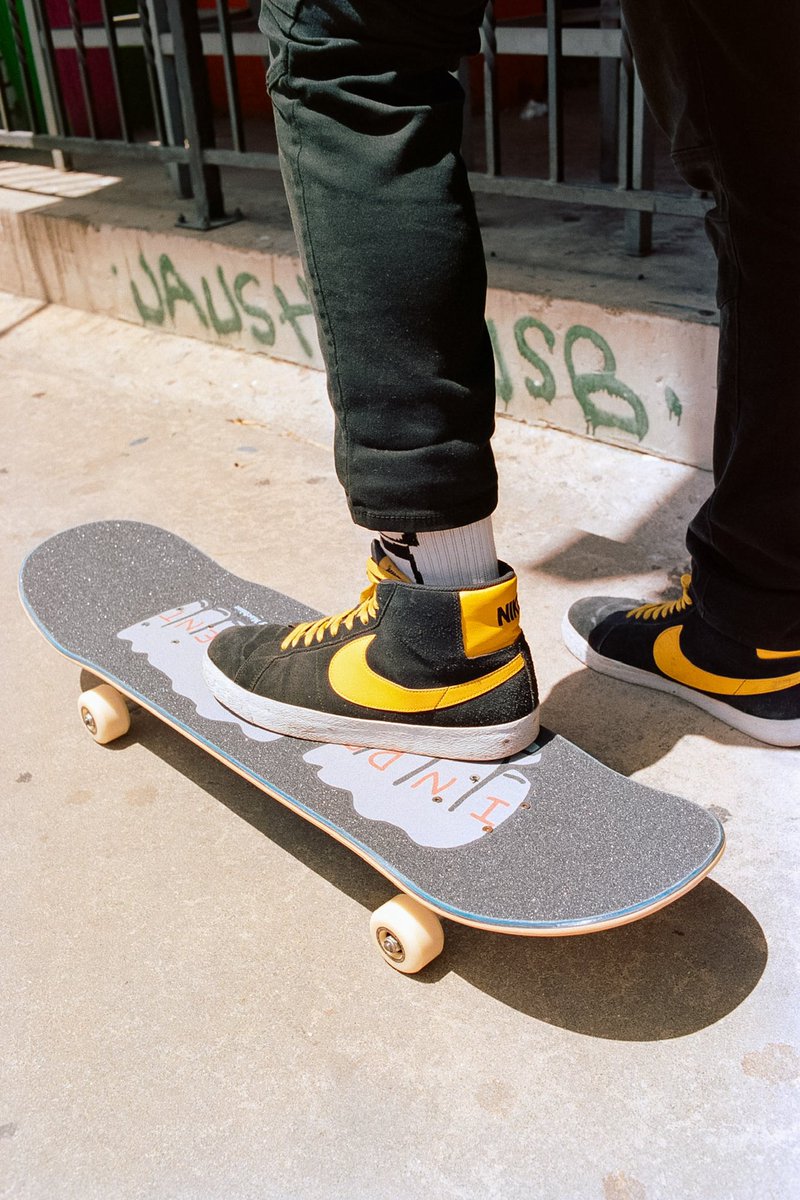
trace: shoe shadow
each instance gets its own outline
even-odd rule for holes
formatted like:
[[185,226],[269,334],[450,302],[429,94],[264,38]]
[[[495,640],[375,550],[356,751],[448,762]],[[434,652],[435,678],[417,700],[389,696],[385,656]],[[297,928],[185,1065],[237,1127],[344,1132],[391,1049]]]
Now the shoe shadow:
[[771,748],[735,730],[686,701],[642,686],[638,686],[601,675],[576,662],[576,671],[558,682],[542,700],[543,722],[621,774],[630,775],[661,760],[686,735],[700,735],[717,745]]
[[[485,933],[449,921],[445,953],[410,983],[433,984],[452,971],[500,1002],[540,1021],[594,1037],[635,1041],[654,1041],[688,1035],[715,1023],[737,1007],[753,991],[767,964],[767,943],[754,916],[726,890],[708,879],[683,899],[645,920],[604,933],[567,938],[524,938]],[[397,889],[347,848],[258,790],[213,757],[145,712],[140,712],[130,735],[289,854],[371,912]],[[277,896],[265,898],[265,904],[281,902]]]

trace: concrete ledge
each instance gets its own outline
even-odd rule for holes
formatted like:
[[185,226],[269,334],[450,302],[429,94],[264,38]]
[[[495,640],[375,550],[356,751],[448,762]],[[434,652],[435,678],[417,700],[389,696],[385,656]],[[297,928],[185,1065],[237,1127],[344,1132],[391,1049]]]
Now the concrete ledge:
[[[319,369],[323,366],[312,312],[286,215],[280,213],[279,181],[272,180],[266,216],[200,236],[172,226],[174,199],[148,198],[141,185],[125,193],[125,182],[108,174],[86,173],[63,176],[47,167],[0,163],[0,289]],[[501,209],[494,209],[485,241],[491,258],[487,317],[495,351],[499,413],[530,423],[547,425],[705,468],[710,467],[717,332],[696,281],[687,285],[688,303],[680,303],[680,293],[634,307],[630,298],[636,284],[626,279],[623,304],[614,303],[615,281],[595,262],[589,289],[599,287],[606,304],[583,298],[573,278],[564,279],[564,265],[584,233],[552,226],[539,234],[560,257],[553,290],[538,290],[531,249],[510,218],[503,242]],[[150,181],[164,193],[161,172]]]

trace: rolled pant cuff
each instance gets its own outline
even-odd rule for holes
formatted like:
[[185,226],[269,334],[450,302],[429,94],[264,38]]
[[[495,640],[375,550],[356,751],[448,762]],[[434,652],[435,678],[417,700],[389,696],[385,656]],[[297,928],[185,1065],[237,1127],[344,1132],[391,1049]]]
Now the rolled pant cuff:
[[440,530],[455,529],[484,519],[493,513],[497,505],[497,492],[446,511],[423,511],[404,509],[385,511],[377,511],[349,504],[354,523],[371,531],[392,530],[407,532],[434,532]]
[[701,617],[715,630],[747,647],[779,651],[795,651],[800,649],[800,595],[784,592],[758,590],[727,578],[722,578],[701,569],[694,563],[691,592]]

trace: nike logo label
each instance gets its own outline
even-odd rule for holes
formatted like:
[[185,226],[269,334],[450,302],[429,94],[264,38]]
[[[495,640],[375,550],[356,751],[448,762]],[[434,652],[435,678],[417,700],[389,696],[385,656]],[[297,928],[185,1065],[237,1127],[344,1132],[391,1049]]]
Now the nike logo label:
[[656,639],[653,648],[653,657],[656,665],[663,674],[679,683],[706,692],[732,696],[747,696],[767,694],[787,689],[800,684],[800,671],[765,679],[747,679],[718,675],[698,667],[685,656],[680,646],[680,636],[683,626],[675,625],[662,631]]
[[367,651],[376,634],[368,634],[347,642],[334,654],[328,668],[328,679],[332,688],[340,698],[365,708],[394,713],[417,713],[453,707],[491,692],[524,668],[524,657],[519,653],[506,665],[474,680],[460,684],[435,688],[407,688],[384,677],[372,669],[366,659]]
[[498,627],[502,627],[503,623],[511,623],[520,617],[520,608],[518,600],[515,598],[504,606],[497,607],[497,621]]

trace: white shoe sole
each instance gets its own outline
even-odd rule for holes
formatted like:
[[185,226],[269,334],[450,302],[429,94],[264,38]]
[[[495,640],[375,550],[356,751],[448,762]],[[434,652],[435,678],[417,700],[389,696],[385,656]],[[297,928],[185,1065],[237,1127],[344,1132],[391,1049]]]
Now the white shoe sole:
[[783,721],[760,718],[743,712],[724,702],[664,677],[599,654],[571,624],[566,613],[562,623],[562,635],[565,645],[580,662],[598,672],[635,685],[661,691],[684,700],[702,709],[726,724],[755,739],[771,745],[787,748],[800,746],[800,719]]
[[283,703],[254,694],[232,682],[207,656],[203,662],[203,676],[208,689],[222,705],[252,724],[280,734],[313,741],[386,749],[465,761],[493,761],[503,759],[526,749],[539,734],[539,707],[525,717],[513,722],[492,726],[443,728],[339,716]]

